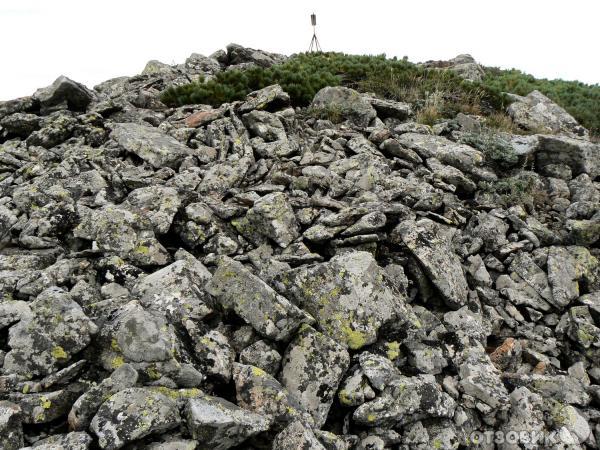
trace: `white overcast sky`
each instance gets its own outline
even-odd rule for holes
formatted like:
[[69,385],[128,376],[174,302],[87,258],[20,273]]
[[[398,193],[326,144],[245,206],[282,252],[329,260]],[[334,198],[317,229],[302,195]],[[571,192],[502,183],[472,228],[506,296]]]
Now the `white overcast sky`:
[[61,73],[90,87],[112,77],[138,74],[150,58],[169,63],[181,63],[192,51],[207,55],[231,42],[286,54],[307,50],[312,34],[309,15],[313,11],[317,14],[319,39],[323,49],[358,54],[384,54],[401,57],[405,55],[413,62],[450,58],[460,53],[470,53],[482,64],[507,68],[515,67],[539,77],[571,79],[600,84],[600,62],[598,46],[600,42],[600,0],[387,0],[310,0],[300,1],[278,0],[194,0],[0,0],[0,101],[32,94],[36,88],[48,85]]

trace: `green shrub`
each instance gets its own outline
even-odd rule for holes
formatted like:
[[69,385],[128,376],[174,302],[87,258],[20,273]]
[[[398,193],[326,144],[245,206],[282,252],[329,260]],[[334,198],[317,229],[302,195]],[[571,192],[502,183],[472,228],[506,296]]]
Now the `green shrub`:
[[231,70],[220,72],[209,80],[202,79],[197,82],[182,86],[167,89],[162,96],[162,101],[169,106],[176,106],[199,103],[217,106],[223,103],[242,99],[250,92],[274,84],[280,84],[284,90],[290,94],[292,104],[296,106],[307,106],[322,87],[342,85],[365,91],[372,92],[383,97],[420,104],[425,108],[428,99],[432,94],[443,97],[443,108],[439,108],[442,114],[451,115],[463,110],[464,105],[475,105],[478,111],[490,112],[503,108],[507,103],[506,97],[494,88],[489,88],[477,83],[466,82],[451,72],[425,69],[403,60],[388,59],[383,56],[360,56],[337,53],[305,53],[292,56],[284,63],[267,68],[255,67],[244,70]]
[[539,184],[539,180],[535,175],[530,172],[522,172],[517,175],[499,179],[493,182],[480,182],[481,189],[478,193],[480,202],[490,201],[498,204],[506,208],[513,206],[518,205],[528,208],[530,211],[546,206],[549,201],[549,196],[545,188]]

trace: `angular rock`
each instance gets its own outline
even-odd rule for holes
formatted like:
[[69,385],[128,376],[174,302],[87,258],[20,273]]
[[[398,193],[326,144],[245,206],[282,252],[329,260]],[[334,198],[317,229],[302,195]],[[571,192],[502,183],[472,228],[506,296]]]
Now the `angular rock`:
[[326,450],[317,438],[312,430],[304,425],[300,422],[292,422],[282,431],[276,436],[273,442],[273,448],[284,450]]
[[36,442],[30,447],[26,447],[26,449],[49,450],[60,450],[64,449],[75,450],[87,450],[91,447],[93,440],[86,432],[72,432],[71,433],[59,435],[54,435]]
[[326,87],[317,92],[310,106],[316,110],[330,111],[340,115],[344,119],[348,119],[354,124],[361,127],[367,127],[377,114],[375,110],[368,101],[356,91],[352,89],[344,87]]
[[17,450],[24,447],[23,432],[21,418],[21,410],[18,404],[12,403],[4,400],[0,402],[0,448],[7,450]]
[[440,417],[452,417],[456,406],[454,400],[439,387],[433,377],[422,376],[414,377],[401,377],[388,384],[377,398],[358,407],[353,414],[353,419],[359,424],[370,427],[383,426],[392,426],[404,424],[419,418]]
[[284,107],[288,106],[290,102],[290,98],[288,94],[284,92],[280,85],[275,84],[256,91],[252,92],[247,95],[246,100],[238,109],[239,113],[242,114],[255,110],[260,110],[275,111]]
[[418,221],[404,221],[395,228],[393,234],[407,246],[411,252],[418,260],[433,284],[437,287],[448,306],[456,310],[467,302],[468,286],[458,257],[454,252],[448,239],[436,223],[428,219],[422,219]]
[[272,418],[275,425],[281,428],[287,424],[296,420],[309,424],[313,423],[312,416],[305,411],[297,398],[288,391],[274,378],[260,368],[234,363],[233,377],[236,388],[236,395],[238,406]]
[[118,449],[129,443],[142,438],[151,434],[159,434],[174,428],[180,424],[180,417],[176,402],[158,391],[147,388],[129,388],[118,392],[110,397],[99,408],[91,423],[90,428],[97,437],[99,446],[103,449]]
[[12,349],[5,355],[3,369],[4,373],[11,373],[32,376],[43,376],[54,372],[68,363],[73,357],[90,343],[92,337],[98,330],[97,326],[86,316],[80,306],[72,300],[69,294],[58,288],[49,288],[41,293],[31,304],[31,316],[26,317],[9,330],[8,346]]
[[220,257],[218,267],[206,287],[208,293],[217,298],[222,307],[226,309],[232,309],[258,332],[271,339],[287,341],[298,327],[303,323],[312,323],[313,319],[282,296],[278,294],[269,286],[253,274],[240,263],[227,257]]
[[74,111],[85,111],[90,102],[96,97],[94,93],[81,84],[74,81],[64,76],[60,76],[50,86],[40,89],[34,93],[33,98],[40,103],[42,111],[50,111],[58,109],[68,109]]
[[162,167],[171,167],[175,168],[184,158],[192,153],[190,149],[172,137],[155,128],[134,123],[118,123],[113,125],[111,136],[117,143],[127,151],[136,155],[153,166],[158,169]]
[[316,426],[320,428],[325,422],[339,384],[349,365],[350,359],[346,349],[328,336],[318,332],[309,326],[303,326],[299,331],[296,337],[289,345],[283,357],[282,370],[280,378],[283,386],[293,395],[297,398],[306,411],[312,415]]
[[512,102],[507,109],[508,113],[516,124],[524,129],[536,132],[557,133],[561,133],[580,138],[587,138],[589,135],[588,131],[583,127],[569,114],[564,109],[553,102],[539,91],[534,90],[525,97],[514,96],[517,100]]
[[337,255],[328,262],[300,268],[280,274],[277,278],[287,295],[316,319],[320,330],[325,334],[354,350],[359,349],[376,341],[379,329],[386,325],[409,328],[415,326],[416,319],[400,292],[395,287],[384,270],[378,266],[372,254],[358,251]]
[[243,443],[247,439],[257,434],[268,430],[271,422],[268,417],[243,409],[221,398],[208,396],[188,400],[185,414],[191,435],[204,446],[217,450],[225,450]]
[[115,370],[112,374],[97,385],[92,387],[76,400],[69,413],[68,420],[70,429],[77,431],[81,431],[86,430],[89,426],[93,417],[106,398],[124,389],[135,386],[138,378],[138,373],[130,364],[123,364]]

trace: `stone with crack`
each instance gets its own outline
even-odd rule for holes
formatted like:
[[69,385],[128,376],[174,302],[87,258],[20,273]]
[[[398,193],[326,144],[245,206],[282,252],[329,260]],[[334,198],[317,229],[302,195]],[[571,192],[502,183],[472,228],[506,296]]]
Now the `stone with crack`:
[[204,446],[217,450],[225,450],[237,446],[253,436],[266,431],[270,428],[271,421],[269,417],[244,409],[221,398],[205,395],[189,400],[184,413],[191,436]]
[[99,446],[103,449],[113,450],[121,448],[129,443],[142,438],[151,434],[159,434],[177,427],[181,420],[177,404],[174,400],[156,390],[149,388],[129,388],[120,391],[108,398],[100,407],[91,422],[90,429],[97,437]]
[[81,308],[64,290],[55,287],[47,289],[38,295],[31,305],[31,315],[23,317],[21,321],[9,329],[8,338],[8,345],[11,349],[4,357],[3,372],[7,374],[11,373],[31,376],[44,376],[54,372],[65,366],[76,354],[88,346],[93,336],[98,330],[97,326],[87,317]]
[[241,407],[272,418],[275,428],[283,428],[286,424],[298,420],[309,425],[314,424],[312,417],[304,408],[297,398],[292,394],[274,378],[258,367],[234,363],[233,376],[236,389],[237,404]]
[[444,392],[432,376],[422,375],[421,376],[409,377],[402,376],[390,382],[374,400],[367,402],[356,408],[353,414],[353,420],[362,425],[370,427],[403,425],[419,418],[442,417],[452,417],[456,406],[455,402],[448,394]]
[[232,309],[258,332],[268,338],[281,341],[287,341],[302,323],[313,323],[313,319],[282,296],[278,294],[268,285],[252,273],[240,263],[228,257],[221,257],[218,261],[218,266],[213,276],[206,286],[206,291],[217,299],[220,305],[225,309]]
[[349,365],[350,358],[347,349],[327,336],[314,330],[311,326],[305,325],[300,329],[295,338],[288,346],[283,357],[282,369],[280,377],[282,385],[286,387],[290,393],[296,397],[307,412],[311,414],[318,429],[325,423],[340,382]]
[[371,254],[361,251],[353,251],[333,257],[330,261],[306,267],[302,267],[280,274],[276,278],[286,294],[316,319],[320,330],[325,334],[354,350],[359,349],[376,341],[378,332],[383,326],[392,325],[402,328],[411,328],[418,327],[418,322],[412,311],[385,272],[377,263]]
[[439,225],[429,219],[422,219],[418,221],[411,220],[402,222],[394,229],[395,240],[403,242],[417,259],[432,282],[437,288],[448,306],[454,309],[460,308],[467,303],[468,285],[459,258],[455,253],[448,238]]

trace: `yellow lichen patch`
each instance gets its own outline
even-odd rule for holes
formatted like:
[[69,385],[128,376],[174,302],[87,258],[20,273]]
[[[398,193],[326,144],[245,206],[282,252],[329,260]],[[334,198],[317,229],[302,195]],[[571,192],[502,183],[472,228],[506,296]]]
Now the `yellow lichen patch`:
[[61,346],[56,346],[52,349],[51,353],[52,357],[56,359],[67,359],[68,355],[65,351]]
[[360,331],[352,329],[349,325],[342,325],[341,330],[343,332],[346,341],[350,349],[356,350],[361,348],[367,344],[367,339],[364,333]]
[[374,422],[376,419],[376,415],[374,414],[369,414],[367,417],[367,421],[370,422]]
[[40,399],[40,403],[41,405],[44,409],[48,409],[51,407],[52,403],[51,401],[44,396],[43,395]]
[[22,390],[23,395],[24,394],[27,394],[30,390],[30,386],[29,384],[25,384]]
[[114,358],[113,358],[111,362],[111,366],[114,370],[115,369],[119,367],[124,364],[124,360],[122,356],[118,356]]
[[134,250],[134,252],[140,254],[144,255],[148,255],[149,253],[149,247],[142,245],[138,245]]
[[386,354],[387,358],[393,361],[399,357],[401,353],[400,350],[400,345],[397,341],[394,341],[390,342],[384,343],[387,348]]
[[349,394],[346,390],[342,389],[341,391],[340,389],[338,396],[341,404],[347,406],[352,406],[352,399]]
[[153,390],[162,394],[170,398],[175,400],[180,399],[195,398],[201,395],[202,391],[196,388],[182,389],[176,390],[178,389],[172,389],[162,386],[153,388]]
[[111,349],[117,352],[121,352],[122,351],[116,339],[114,337],[111,341]]
[[252,367],[252,372],[254,376],[262,377],[266,376],[266,372],[263,370],[257,367]]

